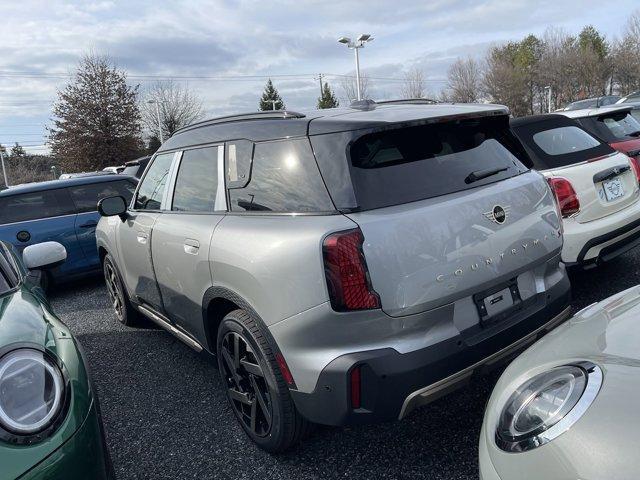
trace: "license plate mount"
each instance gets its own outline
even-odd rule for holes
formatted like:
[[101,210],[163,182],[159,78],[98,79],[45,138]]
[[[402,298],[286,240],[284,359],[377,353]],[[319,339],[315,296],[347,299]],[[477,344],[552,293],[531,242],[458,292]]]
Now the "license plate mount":
[[623,197],[625,194],[624,187],[620,178],[616,176],[614,179],[602,182],[602,189],[604,197],[607,202],[611,202]]
[[473,296],[480,318],[480,324],[482,327],[502,321],[508,316],[510,312],[522,302],[516,279],[513,279],[507,283],[479,293]]

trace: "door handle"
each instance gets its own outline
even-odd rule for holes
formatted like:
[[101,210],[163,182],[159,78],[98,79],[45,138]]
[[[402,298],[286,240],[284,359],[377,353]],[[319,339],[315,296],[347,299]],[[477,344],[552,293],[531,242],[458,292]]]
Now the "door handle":
[[185,239],[183,246],[184,250],[185,253],[193,255],[197,255],[199,250],[200,245],[198,241],[197,240],[189,239]]
[[80,228],[88,228],[95,227],[97,226],[97,222],[93,221],[90,221],[88,222],[81,225],[80,224]]
[[146,233],[142,232],[138,232],[137,235],[137,239],[138,243],[142,244],[146,244],[147,242],[148,236]]

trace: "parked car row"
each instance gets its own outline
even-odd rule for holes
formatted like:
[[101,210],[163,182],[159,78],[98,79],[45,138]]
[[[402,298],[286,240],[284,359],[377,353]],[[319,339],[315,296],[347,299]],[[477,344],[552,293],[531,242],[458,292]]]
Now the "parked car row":
[[[570,283],[565,266],[590,269],[640,244],[640,168],[630,107],[601,108],[594,114],[579,110],[512,120],[503,106],[367,101],[345,108],[300,113],[278,110],[203,121],[176,132],[151,158],[137,187],[134,178],[111,175],[9,189],[0,194],[11,212],[53,209],[52,205],[73,205],[70,213],[59,212],[54,218],[74,217],[65,230],[79,237],[85,220],[72,190],[80,185],[100,190],[90,198],[100,215],[93,246],[117,320],[130,327],[149,319],[197,351],[215,358],[232,411],[250,439],[268,452],[282,452],[306,436],[312,424],[347,425],[402,419],[415,409],[465,384],[471,377],[497,367],[533,345],[504,372],[489,402],[479,447],[482,478],[521,478],[522,471],[544,461],[544,477],[601,476],[611,464],[585,466],[575,452],[609,441],[628,453],[639,444],[623,434],[635,424],[622,421],[634,402],[623,375],[634,376],[633,319],[640,299],[636,288],[582,311],[569,321]],[[24,262],[35,267],[24,245],[44,240],[69,241],[64,235],[34,238],[24,223],[39,220],[16,218],[0,235],[23,249]],[[30,199],[30,189],[53,193],[50,200]],[[600,412],[619,407],[613,426]],[[590,444],[589,432],[605,434],[603,442]],[[628,393],[616,401],[618,391]]]

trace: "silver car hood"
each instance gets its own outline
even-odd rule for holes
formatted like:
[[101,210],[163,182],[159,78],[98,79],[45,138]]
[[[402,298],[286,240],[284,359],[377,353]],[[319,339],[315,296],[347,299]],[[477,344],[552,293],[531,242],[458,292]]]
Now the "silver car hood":
[[[528,349],[509,366],[497,384],[487,406],[480,444],[481,466],[490,460],[502,480],[522,478],[569,479],[626,479],[637,478],[640,467],[640,437],[637,433],[640,429],[640,293],[639,285],[582,310],[571,319]],[[495,427],[500,413],[509,395],[527,378],[558,365],[568,364],[579,360],[589,360],[601,366],[604,378],[600,392],[583,417],[567,431],[549,443],[525,453],[506,453],[498,449],[494,444]]]

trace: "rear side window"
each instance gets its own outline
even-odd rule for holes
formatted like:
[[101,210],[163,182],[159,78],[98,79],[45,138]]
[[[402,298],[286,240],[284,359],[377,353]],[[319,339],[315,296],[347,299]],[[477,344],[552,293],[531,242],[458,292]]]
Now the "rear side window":
[[128,181],[124,180],[102,183],[89,184],[69,188],[69,191],[79,213],[96,211],[98,201],[106,197],[118,195],[124,197],[129,204],[135,190],[135,185]]
[[135,210],[159,210],[161,206],[162,201],[167,185],[168,178],[174,154],[170,153],[168,154],[162,154],[157,156],[149,168],[140,185],[134,206]]
[[388,130],[365,135],[357,139],[350,148],[351,174],[358,205],[363,209],[376,208],[410,202],[455,192],[503,180],[527,171],[528,157],[509,129],[507,116],[461,120]]
[[256,144],[251,169],[249,182],[245,188],[229,189],[229,193],[232,211],[292,213],[324,212],[333,211],[334,208],[323,182],[307,139],[297,139]]
[[630,136],[640,136],[640,122],[627,111],[623,112],[615,113],[603,117],[599,117],[598,120],[600,122],[618,139]]
[[533,135],[534,142],[548,155],[562,155],[591,149],[600,145],[600,142],[583,130],[574,126],[566,126],[552,129],[539,132]]
[[20,222],[61,216],[75,213],[75,208],[71,201],[67,192],[61,189],[51,190],[19,194],[0,198],[0,224]]
[[216,210],[216,202],[218,179],[218,154],[220,147],[209,147],[185,151],[182,156],[176,180],[172,207],[172,211],[195,212],[212,212]]

